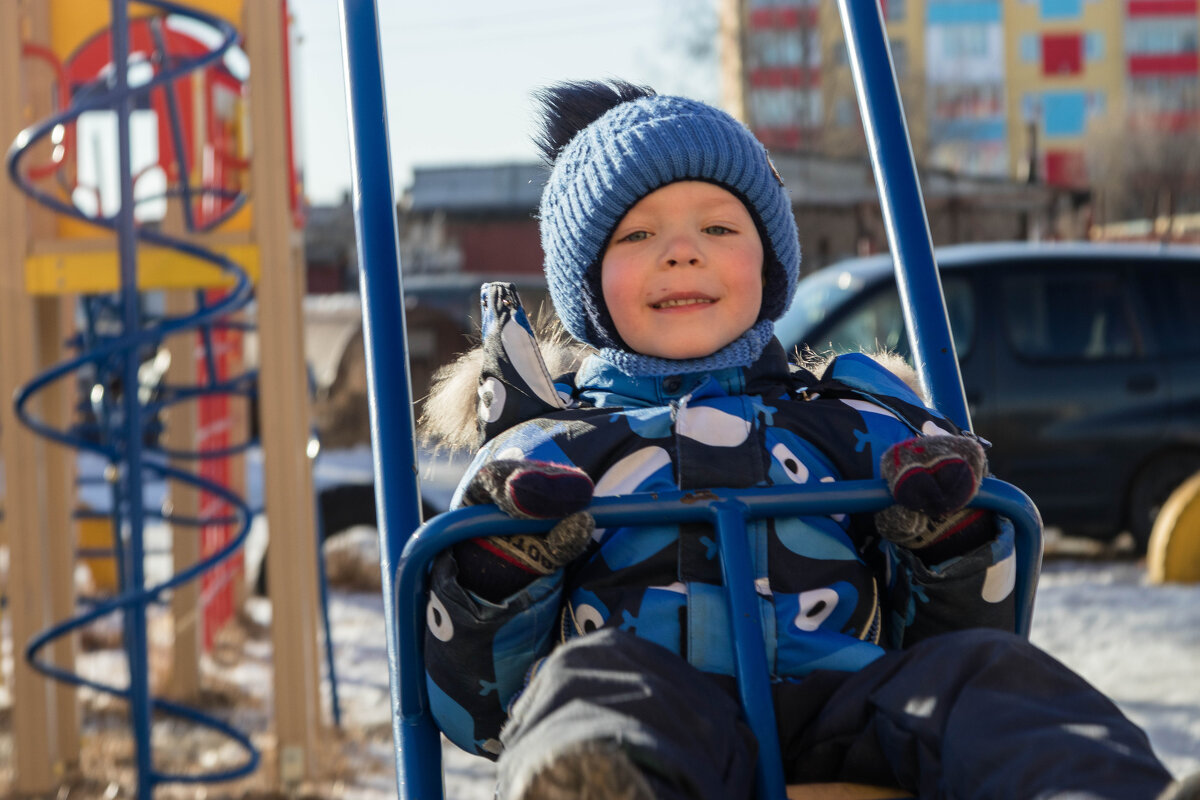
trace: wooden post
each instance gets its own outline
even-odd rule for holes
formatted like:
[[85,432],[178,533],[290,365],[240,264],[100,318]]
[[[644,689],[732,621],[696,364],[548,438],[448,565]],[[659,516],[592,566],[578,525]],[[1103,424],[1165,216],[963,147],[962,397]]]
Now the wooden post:
[[245,5],[245,47],[251,61],[250,98],[252,141],[251,178],[255,239],[260,249],[262,269],[258,292],[260,426],[264,457],[264,496],[270,540],[268,551],[275,675],[274,708],[280,782],[287,788],[314,774],[317,735],[320,729],[319,679],[317,649],[317,572],[311,464],[307,456],[310,410],[303,354],[302,327],[303,261],[297,258],[299,235],[292,229],[289,196],[291,165],[280,132],[287,124],[283,1],[264,1]]
[[[199,580],[194,580],[174,589],[171,601],[171,616],[173,624],[173,642],[170,677],[166,690],[170,697],[184,702],[198,696],[200,687],[201,619]],[[196,401],[189,401],[172,405],[165,418],[164,443],[169,450],[190,451],[195,449],[197,422]],[[171,337],[167,342],[172,361],[165,377],[168,383],[174,385],[190,385],[196,380],[196,333],[189,330]],[[201,558],[200,531],[191,525],[171,530],[173,569],[177,573],[194,565]],[[195,488],[174,480],[168,488],[173,513],[183,518],[197,518],[200,506],[199,493]],[[172,316],[188,313],[194,310],[191,293],[183,290],[170,290],[165,293],[165,311]],[[171,464],[174,468],[195,473],[195,461],[174,458]]]
[[[229,401],[230,443],[240,444],[246,442],[250,436],[250,414],[249,399],[240,395],[231,395]],[[230,457],[229,485],[232,490],[242,497],[247,496],[246,457],[242,452]],[[234,581],[233,604],[238,613],[245,608],[249,590],[247,581],[248,577],[243,547],[242,565]],[[245,370],[245,336],[239,332],[235,340],[239,344],[236,353],[229,361],[230,375],[241,375]],[[230,317],[232,322],[241,323],[245,321],[247,315],[240,311]]]
[[[78,541],[72,513],[78,504],[75,487],[76,457],[74,450],[55,444],[45,444],[47,551],[50,574],[53,580],[49,589],[52,618],[58,623],[75,615],[74,573]],[[40,367],[45,367],[69,358],[66,339],[74,329],[74,295],[36,298],[35,307],[38,329]],[[55,769],[60,771],[77,765],[81,748],[79,707],[74,687],[61,683],[55,683],[56,734],[59,756]],[[77,391],[73,376],[68,376],[43,391],[42,410],[48,423],[61,430],[70,426],[72,401]],[[36,68],[25,72],[26,99],[34,117],[40,119],[54,112],[50,99],[53,95],[53,75],[49,70]],[[23,34],[27,41],[48,43],[51,35],[49,9],[46,3],[26,1],[26,16],[30,28]],[[28,209],[30,239],[52,236],[56,231],[56,215],[48,209],[33,206]],[[51,649],[55,664],[70,669],[74,668],[79,642],[78,634],[58,638]]]
[[[47,588],[51,619],[57,624],[76,614],[74,583],[77,546],[76,528],[73,523],[73,511],[77,504],[75,485],[75,453],[67,447],[52,443],[43,443],[45,476],[46,558],[50,582]],[[72,297],[42,297],[36,299],[34,305],[38,336],[40,369],[66,359],[68,355],[65,348],[66,326],[73,326]],[[55,768],[58,773],[77,765],[80,751],[80,717],[75,688],[65,683],[53,682],[57,754]],[[44,389],[41,407],[47,421],[60,430],[69,426],[71,399],[76,391],[73,374]],[[78,633],[56,639],[49,651],[56,665],[73,671],[78,649]]]
[[[78,757],[78,733],[73,691],[41,677],[24,661],[24,649],[29,640],[71,609],[71,570],[55,573],[74,558],[63,511],[69,507],[63,483],[71,481],[64,453],[48,454],[48,446],[17,422],[11,400],[16,389],[35,375],[42,361],[56,354],[61,332],[56,300],[37,302],[25,291],[24,264],[29,247],[30,215],[24,196],[6,177],[0,181],[0,399],[0,448],[6,468],[6,532],[10,554],[8,595],[14,648],[13,713],[15,792],[30,795],[50,792],[58,783],[56,771]],[[22,41],[33,35],[35,3],[0,2],[0,135],[7,142],[45,110],[23,93]],[[52,424],[64,420],[62,388],[54,387],[30,404],[35,412]],[[69,638],[48,651],[60,667],[73,668],[73,645]],[[58,505],[53,517],[46,512],[52,502]],[[51,466],[61,472],[50,476]]]

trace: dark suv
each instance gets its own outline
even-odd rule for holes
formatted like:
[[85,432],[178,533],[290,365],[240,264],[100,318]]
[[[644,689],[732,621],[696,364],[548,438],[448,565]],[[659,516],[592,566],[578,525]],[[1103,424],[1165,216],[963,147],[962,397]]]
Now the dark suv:
[[[1046,523],[1072,534],[1108,539],[1127,529],[1140,550],[1144,550],[1159,508],[1173,489],[1200,468],[1200,248],[1079,243],[1058,245],[1010,244],[956,246],[937,250],[937,260],[974,429],[994,444],[988,456],[994,474],[1026,490],[1041,510]],[[795,303],[776,328],[786,347],[807,346],[818,352],[858,350],[882,346],[910,356],[889,255],[833,264],[801,281]]]

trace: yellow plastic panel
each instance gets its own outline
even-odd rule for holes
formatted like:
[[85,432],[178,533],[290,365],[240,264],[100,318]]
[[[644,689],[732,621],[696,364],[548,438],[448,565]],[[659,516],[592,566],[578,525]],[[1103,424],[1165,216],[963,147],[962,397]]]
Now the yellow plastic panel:
[[[120,272],[117,254],[114,249],[109,251],[49,253],[33,255],[26,259],[26,289],[30,294],[43,295],[114,292],[120,290]],[[140,290],[206,288],[232,285],[232,279],[209,262],[165,248],[144,247],[139,250],[138,267],[138,286]],[[249,274],[252,282],[256,282],[260,273],[260,260],[257,246],[252,244],[238,244],[212,248],[237,264]]]
[[1177,582],[1182,583],[1200,583],[1200,473],[1197,473],[1176,489],[1164,504],[1153,527],[1148,547],[1147,562],[1147,573],[1151,583]]
[[[79,548],[91,550],[112,550],[114,546],[113,537],[113,524],[111,518],[86,518],[78,520]],[[104,594],[113,594],[119,589],[115,558],[111,556],[97,556],[85,556],[82,561],[90,572],[95,589]]]
[[[60,58],[65,59],[101,29],[109,27],[109,3],[98,0],[51,0],[51,48]],[[240,27],[242,23],[242,11],[244,0],[187,0],[186,6],[218,16]],[[130,3],[129,14],[131,18],[150,16],[158,13],[158,9],[139,3]]]

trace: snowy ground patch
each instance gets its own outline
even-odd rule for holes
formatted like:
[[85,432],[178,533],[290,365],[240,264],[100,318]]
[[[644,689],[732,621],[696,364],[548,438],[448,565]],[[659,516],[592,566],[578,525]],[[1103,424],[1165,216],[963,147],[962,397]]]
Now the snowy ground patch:
[[[1052,560],[1044,567],[1034,614],[1032,640],[1108,694],[1148,734],[1158,754],[1177,776],[1200,771],[1200,586],[1150,586],[1141,567],[1130,561]],[[382,596],[359,585],[330,591],[330,608],[343,728],[321,735],[331,766],[329,777],[305,786],[301,797],[389,800],[396,797]],[[269,751],[271,695],[270,603],[260,597],[249,604],[233,658],[228,648],[220,663],[205,664],[220,697],[240,698],[238,707],[224,707],[223,713]],[[71,798],[103,797],[118,783],[127,797],[131,775],[128,739],[118,701],[90,696],[84,699],[85,779],[71,788]],[[495,772],[491,762],[466,754],[447,744],[444,748],[446,797],[456,800],[490,800]],[[173,725],[155,735],[165,749],[216,768],[239,757],[237,752],[183,726]],[[273,796],[265,775],[238,784],[200,788],[174,786],[161,788],[155,798],[242,798],[260,800]],[[8,649],[0,660],[4,673],[0,686],[0,796],[6,796],[10,787],[13,747],[9,719],[12,654]],[[343,541],[326,543],[344,559],[358,551],[362,569],[376,569],[376,544],[362,531],[353,531]],[[119,650],[99,648],[82,652],[81,663],[85,671],[111,675],[124,671]],[[104,753],[116,754],[117,763],[105,764]],[[328,707],[330,683],[322,683]]]
[[1127,715],[1146,730],[1157,753],[1177,776],[1200,771],[1200,587],[1177,585],[1148,586],[1143,568],[1132,562],[1051,561],[1044,567],[1037,596],[1031,639],[1111,697]]

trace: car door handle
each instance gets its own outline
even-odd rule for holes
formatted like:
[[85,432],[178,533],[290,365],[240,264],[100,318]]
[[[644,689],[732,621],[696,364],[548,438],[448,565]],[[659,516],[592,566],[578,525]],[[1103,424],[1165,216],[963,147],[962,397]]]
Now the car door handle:
[[1141,374],[1130,376],[1127,380],[1126,385],[1128,390],[1133,393],[1143,394],[1154,391],[1158,385],[1157,377],[1152,374]]

